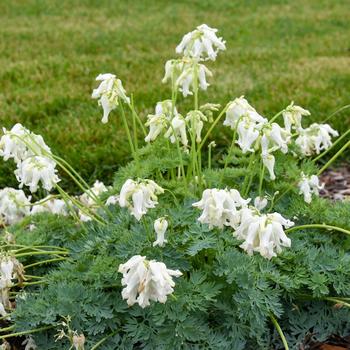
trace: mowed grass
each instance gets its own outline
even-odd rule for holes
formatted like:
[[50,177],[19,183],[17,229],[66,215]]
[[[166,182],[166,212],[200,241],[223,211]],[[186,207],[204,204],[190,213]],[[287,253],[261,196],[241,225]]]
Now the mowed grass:
[[[348,0],[326,1],[319,0],[267,1],[260,0],[234,1],[230,0],[164,1],[62,1],[12,1],[0,1],[0,125],[9,128],[16,122],[20,122],[33,131],[42,135],[55,152],[64,157],[90,182],[97,178],[107,183],[111,182],[114,171],[130,157],[121,120],[114,111],[107,126],[100,122],[102,111],[89,96],[96,85],[95,78],[99,73],[113,72],[122,80],[127,91],[134,94],[135,104],[143,118],[153,110],[155,103],[170,96],[170,89],[161,83],[165,60],[175,57],[175,48],[185,33],[202,23],[218,28],[227,42],[227,51],[219,55],[217,61],[208,65],[214,74],[208,91],[201,94],[200,101],[224,104],[235,97],[243,95],[264,115],[271,116],[293,101],[312,111],[311,121],[321,121],[338,108],[350,103],[350,16]],[[0,162],[0,187],[16,184],[11,163]],[[330,121],[334,127],[344,132],[350,125],[350,112],[345,111]],[[215,135],[226,139],[228,130],[222,129]],[[185,102],[185,107],[190,108],[193,101],[189,97]]]

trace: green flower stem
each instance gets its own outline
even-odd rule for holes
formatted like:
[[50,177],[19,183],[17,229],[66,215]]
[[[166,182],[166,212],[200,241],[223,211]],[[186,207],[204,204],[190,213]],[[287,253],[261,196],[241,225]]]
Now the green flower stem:
[[[130,131],[126,118],[123,105],[124,104],[120,103],[120,108],[123,122],[124,126],[127,136],[131,152],[133,155],[134,159],[136,162],[138,164],[138,155],[137,155],[133,144],[131,135]],[[138,166],[137,164],[137,168]]]
[[208,150],[208,169],[211,170],[212,162],[212,147],[213,146],[209,145]]
[[259,177],[259,197],[261,197],[262,193],[262,187],[264,178],[265,168],[263,164],[262,159],[261,160],[261,167]]
[[0,332],[6,332],[11,330],[14,329],[14,325],[11,325],[11,326],[4,328],[0,328]]
[[350,141],[348,141],[331,159],[321,168],[317,174],[318,176],[330,166],[343,152],[346,148],[350,146]]
[[118,333],[117,332],[116,330],[115,332],[113,332],[108,335],[95,344],[91,349],[91,350],[95,350],[107,340]]
[[249,162],[247,170],[247,175],[245,178],[243,185],[243,189],[242,193],[243,193],[245,197],[249,192],[250,187],[254,176],[254,174],[252,170],[255,160],[256,157],[255,153],[252,153],[249,159]]
[[45,277],[40,276],[28,275],[24,275],[25,278],[34,279],[42,279]]
[[14,254],[15,258],[27,256],[44,255],[69,255],[69,253],[68,252],[56,251],[35,251],[33,252],[29,252],[17,254]]
[[350,108],[350,104],[348,105],[346,105],[338,109],[326,118],[322,123],[325,123],[335,115],[341,112],[342,111],[347,109]]
[[285,111],[284,109],[282,110],[272,117],[270,121],[269,119],[269,124],[271,124]]
[[287,233],[289,233],[296,230],[301,230],[311,228],[319,228],[329,230],[337,231],[350,235],[350,231],[340,227],[323,224],[309,224],[305,225],[295,226],[290,228],[285,231]]
[[127,105],[130,109],[134,117],[138,123],[141,129],[145,137],[147,134],[146,130],[139,116],[136,112],[135,107],[134,109],[134,104],[133,95],[131,95],[131,103]]
[[341,299],[331,297],[327,297],[323,299],[325,300],[337,303],[343,305],[347,307],[350,307],[350,303],[346,302]]
[[10,334],[8,334],[0,336],[0,339],[4,339],[12,337],[16,337],[28,334],[30,334],[46,330],[54,328],[56,326],[46,326],[44,327],[38,328],[31,330],[24,331]]
[[271,320],[280,336],[285,349],[285,350],[289,350],[289,347],[286,339],[280,326],[278,322],[272,313],[270,315]]
[[26,269],[36,266],[48,263],[61,261],[65,260],[69,260],[67,259],[69,258],[63,257],[59,258],[49,259],[41,261],[24,266],[24,269]]
[[227,104],[220,113],[217,118],[216,118],[207,132],[199,146],[197,151],[200,152],[203,146],[210,134],[222,117],[228,108],[229,106],[229,104]]
[[[132,113],[132,119],[133,129],[133,133],[134,143],[135,153],[138,154],[138,139],[136,123],[136,118],[134,113]],[[133,103],[133,98],[131,95],[131,103]]]
[[350,133],[350,129],[349,129],[334,142],[332,146],[320,154],[311,161],[315,162],[318,161],[320,159],[330,151],[342,140]]

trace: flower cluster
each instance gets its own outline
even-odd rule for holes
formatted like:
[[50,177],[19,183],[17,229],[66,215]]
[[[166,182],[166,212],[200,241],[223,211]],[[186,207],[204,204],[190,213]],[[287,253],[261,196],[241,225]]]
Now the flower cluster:
[[143,215],[147,213],[148,209],[153,208],[158,204],[156,196],[164,192],[163,188],[157,185],[154,181],[146,179],[144,180],[136,180],[128,179],[124,184],[121,189],[119,199],[119,205],[122,207],[127,207],[132,215],[139,221]]
[[101,105],[103,109],[103,115],[102,122],[107,123],[110,112],[114,109],[119,105],[119,99],[130,105],[130,98],[126,96],[126,92],[123,87],[121,80],[116,78],[115,74],[106,73],[104,74],[100,74],[96,77],[96,81],[100,81],[101,82],[98,88],[94,89],[92,93],[91,97],[98,100],[99,105]]
[[245,241],[239,246],[252,256],[253,252],[259,252],[261,256],[270,259],[282,251],[282,247],[291,247],[291,240],[286,235],[283,228],[288,228],[294,225],[293,222],[282,217],[279,213],[261,214],[256,210],[249,208],[243,208],[240,212],[240,224],[233,234],[239,239],[243,239]]
[[299,134],[295,142],[298,147],[303,155],[308,156],[315,154],[319,154],[322,150],[326,150],[332,146],[331,138],[339,135],[337,131],[333,129],[327,124],[320,124],[314,123],[306,129],[300,129]]
[[53,159],[50,148],[45,143],[42,137],[31,132],[20,124],[16,124],[10,131],[3,129],[4,134],[0,140],[0,155],[6,160],[13,158],[17,166],[15,174],[20,183],[20,187],[28,186],[31,192],[36,192],[40,183],[45,190],[50,191],[60,180],[57,175],[56,163]]
[[28,198],[22,190],[18,190],[11,188],[5,188],[0,190],[0,218],[2,222],[6,225],[11,225],[16,223],[23,219],[24,217],[29,215],[30,211],[30,197]]
[[227,190],[229,189],[221,190],[217,189],[208,189],[204,190],[201,200],[191,205],[202,210],[202,214],[197,220],[204,224],[208,224],[210,228],[216,227],[221,228],[228,226],[235,228],[239,222],[239,217],[238,208],[246,207],[250,200],[251,199],[244,200],[236,189]]
[[121,264],[118,271],[123,274],[122,285],[125,286],[122,292],[122,297],[127,300],[128,305],[133,305],[137,303],[143,308],[150,305],[150,301],[165,303],[168,295],[174,291],[173,287],[176,286],[171,276],[178,277],[183,274],[178,270],[174,270],[168,269],[164,263],[153,260],[148,261],[145,256],[136,255],[129,259],[125,264]]
[[303,173],[301,173],[301,179],[298,184],[300,194],[303,194],[305,203],[311,203],[312,199],[312,194],[316,195],[317,197],[319,194],[319,190],[323,189],[324,185],[320,185],[318,177],[316,176],[317,175],[307,176]]

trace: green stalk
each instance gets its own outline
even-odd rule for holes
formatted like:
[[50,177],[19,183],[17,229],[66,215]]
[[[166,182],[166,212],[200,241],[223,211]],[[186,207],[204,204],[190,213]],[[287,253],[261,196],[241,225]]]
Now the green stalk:
[[309,228],[320,228],[328,230],[338,231],[344,233],[348,235],[350,235],[350,231],[340,227],[323,224],[305,224],[307,225],[302,225],[293,227],[286,230],[286,231],[284,232],[289,233],[296,230],[301,230]]
[[24,266],[24,269],[26,269],[43,264],[54,262],[66,260],[69,258],[63,257],[59,258],[49,259],[41,261]]
[[280,336],[285,349],[285,350],[289,350],[289,347],[286,339],[280,326],[278,322],[272,313],[270,315],[271,320]]
[[209,145],[208,150],[208,169],[211,170],[212,155],[211,153],[212,149],[211,145]]
[[327,298],[323,298],[326,300],[337,303],[341,304],[347,307],[350,307],[350,303],[346,302],[343,301],[343,300],[331,297],[325,297]]
[[341,112],[342,111],[347,109],[350,108],[350,104],[348,105],[346,105],[340,108],[327,117],[322,123],[325,123],[331,118],[335,115]]
[[123,105],[121,102],[119,105],[120,107],[122,118],[124,126],[127,136],[131,152],[133,155],[134,159],[137,163],[138,165],[138,157],[136,154],[135,149],[133,144],[131,135],[130,131],[126,118],[124,110]]
[[107,340],[111,337],[115,335],[116,333],[117,335],[117,331],[116,331],[114,332],[113,332],[108,335],[102,339],[91,348],[91,350],[95,350]]
[[145,137],[147,134],[146,130],[139,116],[136,112],[135,107],[134,109],[134,104],[133,95],[131,95],[131,104],[128,104],[128,106],[130,109],[134,117],[138,123],[141,128],[142,131]]
[[350,141],[348,141],[331,159],[321,168],[317,174],[317,176],[318,176],[330,166],[343,152],[346,148],[350,146]]
[[269,119],[269,124],[271,124],[286,110],[284,109],[282,110],[272,117],[270,121]]
[[229,104],[227,104],[223,109],[215,120],[212,124],[211,126],[204,137],[197,150],[199,152],[200,152],[204,144],[209,136],[211,132],[215,127],[222,117],[228,108],[229,106]]
[[255,159],[255,153],[252,153],[249,160],[249,164],[247,170],[247,175],[245,178],[243,185],[243,189],[242,193],[243,193],[245,197],[248,194],[251,183],[254,176],[253,172],[252,174],[252,169]]
[[315,162],[317,161],[321,158],[334,148],[338,143],[342,140],[350,133],[350,129],[349,129],[334,142],[332,146],[320,154],[311,161]]
[[27,256],[42,255],[68,255],[70,254],[65,252],[59,251],[35,251],[33,252],[29,252],[17,254],[14,254],[15,258]]
[[4,332],[14,329],[14,325],[11,325],[11,326],[4,328],[0,328],[0,332]]
[[24,331],[10,334],[5,334],[7,335],[0,336],[0,339],[4,339],[12,337],[16,337],[28,334],[30,334],[38,332],[45,330],[54,328],[56,326],[46,326],[44,327],[38,328],[31,330]]
[[261,166],[259,178],[259,197],[261,197],[262,191],[262,187],[264,178],[265,168],[261,159]]

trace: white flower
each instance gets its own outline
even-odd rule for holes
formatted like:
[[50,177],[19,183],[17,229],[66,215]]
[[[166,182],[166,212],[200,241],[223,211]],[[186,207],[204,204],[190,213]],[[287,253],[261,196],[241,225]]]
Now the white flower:
[[279,213],[261,214],[249,208],[245,208],[241,210],[241,222],[234,234],[238,239],[242,239],[245,241],[239,246],[252,256],[253,252],[258,252],[265,258],[270,259],[282,251],[282,247],[291,247],[291,241],[285,234],[283,227],[288,228],[294,225],[294,223],[282,217]]
[[96,205],[96,201],[95,197],[99,197],[102,193],[109,191],[108,190],[104,183],[98,180],[96,180],[93,186],[79,197],[80,201],[86,206],[90,207]]
[[22,345],[26,345],[25,346],[24,350],[34,350],[38,349],[36,344],[34,340],[31,336],[27,337],[22,343]]
[[235,228],[239,221],[238,211],[237,208],[244,207],[249,203],[250,199],[244,200],[236,189],[227,190],[229,189],[222,190],[216,189],[208,189],[204,190],[201,200],[191,205],[202,210],[202,214],[198,219],[198,221],[204,224],[208,224],[210,229],[214,227],[222,228],[225,226],[230,226]]
[[11,259],[7,258],[3,258],[1,261],[0,266],[1,277],[0,278],[0,288],[2,289],[11,287],[13,283],[12,284],[12,280],[14,277],[14,263]]
[[4,134],[0,140],[0,154],[4,159],[6,161],[12,157],[17,164],[22,161],[31,156],[36,155],[43,155],[47,153],[51,154],[51,150],[45,143],[42,136],[34,134],[23,126],[17,122],[12,128],[9,132],[4,127],[3,130]]
[[265,197],[256,197],[254,201],[254,205],[259,211],[264,209],[267,206],[268,202],[267,198]]
[[254,149],[252,147],[254,142],[258,139],[259,135],[259,131],[256,127],[256,124],[246,117],[243,117],[238,124],[237,131],[239,137],[237,141],[236,140],[237,143],[240,147],[243,153],[250,152],[254,152]]
[[187,115],[185,119],[188,122],[190,122],[190,130],[196,137],[196,142],[199,143],[201,142],[201,134],[204,124],[203,122],[208,120],[206,116],[200,111],[198,110],[194,110],[196,111],[190,111]]
[[15,173],[17,179],[20,183],[20,189],[24,185],[29,186],[31,192],[36,192],[38,188],[39,182],[41,182],[42,187],[48,191],[50,191],[60,180],[56,174],[57,170],[55,169],[56,163],[48,158],[40,156],[33,156],[26,159],[22,162],[18,164],[18,167]]
[[228,126],[234,129],[237,127],[237,124],[242,117],[248,117],[250,122],[258,124],[262,123],[263,124],[267,123],[267,119],[258,114],[256,111],[248,102],[242,95],[241,97],[237,98],[229,103],[226,112],[226,117],[223,125]]
[[103,109],[103,115],[102,122],[107,124],[108,120],[109,113],[119,105],[119,99],[130,105],[130,98],[126,96],[126,92],[124,88],[120,79],[116,79],[116,75],[108,73],[105,74],[99,74],[96,79],[96,81],[101,81],[101,82],[98,88],[93,90],[91,98],[98,99],[99,106],[100,104]]
[[5,308],[2,302],[0,302],[0,314],[3,318],[7,318],[8,314],[5,309]]
[[117,205],[115,204],[119,203],[119,196],[117,195],[112,195],[108,197],[106,201],[106,204],[107,206],[112,205]]
[[301,128],[301,121],[303,116],[308,116],[312,114],[307,110],[302,108],[302,107],[294,105],[294,101],[288,106],[286,108],[282,114],[283,116],[285,128],[288,132],[291,132],[291,127],[294,126],[297,130]]
[[37,203],[34,203],[32,208],[31,211],[31,215],[37,214],[39,213],[48,212],[57,215],[61,215],[66,216],[67,214],[67,209],[66,204],[63,200],[52,198],[50,200],[50,196],[47,196],[47,197]]
[[276,179],[276,177],[274,173],[275,157],[271,154],[262,154],[262,159],[264,166],[268,169],[271,181]]
[[161,102],[158,102],[155,108],[155,115],[148,115],[148,119],[145,125],[150,127],[149,134],[145,138],[146,142],[154,141],[162,132],[162,131],[168,127],[171,120],[174,116],[178,115],[175,105],[174,108],[171,100],[166,100]]
[[29,215],[30,211],[30,196],[28,199],[22,190],[18,190],[11,188],[5,188],[0,190],[0,217],[6,225],[11,225],[16,223],[23,219],[24,217]]
[[211,28],[205,24],[202,24],[193,31],[185,34],[181,42],[176,48],[176,53],[182,53],[186,56],[193,57],[197,59],[209,59],[214,61],[216,57],[219,50],[226,50],[225,43],[222,38],[218,38],[216,34],[217,29]]
[[311,203],[312,199],[312,194],[316,195],[317,197],[319,194],[319,190],[323,189],[324,185],[320,185],[318,177],[315,175],[309,176],[305,176],[305,174],[301,172],[301,179],[299,183],[298,184],[299,189],[299,193],[304,195],[304,201],[307,203]]
[[122,292],[123,299],[126,299],[129,306],[138,303],[143,308],[150,305],[151,300],[156,302],[165,303],[169,294],[173,293],[175,284],[171,276],[178,277],[183,274],[178,270],[174,270],[168,269],[164,263],[155,261],[154,260],[148,261],[145,256],[136,255],[131,258],[124,264],[120,264],[118,271],[123,274],[122,285],[125,286]]
[[158,218],[154,223],[154,229],[157,235],[157,239],[156,240],[153,244],[153,246],[157,246],[163,247],[166,242],[167,244],[167,240],[164,237],[166,231],[168,227],[168,222],[163,216],[162,218]]
[[188,140],[186,130],[186,123],[184,117],[179,114],[177,114],[172,120],[169,128],[167,131],[164,136],[166,138],[170,138],[171,143],[175,143],[177,139],[178,138],[180,142],[181,140],[182,145],[186,148],[188,144]]
[[173,83],[182,92],[184,97],[188,95],[192,95],[192,90],[196,84],[201,90],[206,90],[209,85],[207,82],[206,76],[212,76],[211,72],[208,68],[194,60],[186,58],[176,60],[170,60],[166,62],[165,69],[165,75],[162,81],[164,83],[169,80],[174,82]]
[[81,335],[75,334],[73,336],[73,345],[75,349],[76,350],[84,350],[85,341],[85,337],[84,334],[79,334]]
[[265,124],[262,129],[261,146],[263,156],[264,155],[268,154],[277,150],[281,150],[284,154],[288,152],[288,144],[290,141],[290,134],[286,130],[282,128],[276,123],[270,124]]
[[332,144],[331,138],[339,135],[337,131],[333,129],[327,124],[321,124],[314,123],[309,128],[303,129],[298,130],[299,135],[295,141],[303,155],[309,156],[315,153],[318,154],[323,150],[327,150]]
[[148,179],[135,181],[129,178],[124,184],[121,189],[119,199],[119,205],[122,207],[127,207],[132,215],[139,221],[144,214],[146,214],[149,208],[154,208],[158,204],[157,199],[157,195],[162,193],[165,191],[153,181]]

